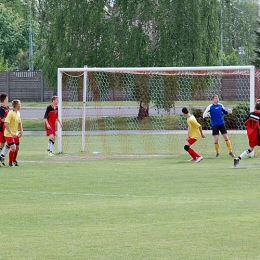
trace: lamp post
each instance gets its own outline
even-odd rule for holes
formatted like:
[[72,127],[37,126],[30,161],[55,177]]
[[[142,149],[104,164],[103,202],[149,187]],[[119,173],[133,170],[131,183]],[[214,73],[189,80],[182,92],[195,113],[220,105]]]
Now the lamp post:
[[222,0],[220,0],[220,6],[221,4],[220,11],[220,51],[221,49],[220,58],[220,65],[223,66],[223,11]]
[[238,46],[239,53],[238,51],[241,61],[241,65],[244,65],[244,59],[245,51],[243,46],[239,47]]

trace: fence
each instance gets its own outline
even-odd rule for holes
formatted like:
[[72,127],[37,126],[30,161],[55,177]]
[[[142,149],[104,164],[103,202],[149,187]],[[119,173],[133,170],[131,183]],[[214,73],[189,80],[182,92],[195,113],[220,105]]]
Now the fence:
[[33,102],[39,102],[50,101],[54,91],[48,89],[45,85],[42,75],[42,71],[10,71],[8,72],[0,72],[0,93],[7,93],[9,97],[9,100],[18,99],[22,101]]

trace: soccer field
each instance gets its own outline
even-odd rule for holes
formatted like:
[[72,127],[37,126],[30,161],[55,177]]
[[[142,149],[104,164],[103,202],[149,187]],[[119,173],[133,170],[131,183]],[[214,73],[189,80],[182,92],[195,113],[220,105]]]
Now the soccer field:
[[[92,158],[80,154],[72,157],[61,155],[49,157],[45,154],[47,140],[45,136],[22,136],[21,149],[18,159],[20,166],[12,168],[0,168],[0,192],[1,196],[0,233],[0,259],[6,260],[13,259],[47,260],[54,259],[64,260],[85,259],[134,259],[204,260],[213,259],[260,259],[260,228],[259,221],[260,209],[259,205],[260,157],[243,159],[237,168],[233,168],[233,161],[222,144],[223,153],[219,159],[214,157],[213,144],[210,148],[212,153],[204,156],[204,160],[199,163],[188,162],[189,156],[185,154],[160,157],[142,158],[104,158],[98,155]],[[248,147],[236,147],[238,154]],[[212,135],[206,138],[213,142]]]

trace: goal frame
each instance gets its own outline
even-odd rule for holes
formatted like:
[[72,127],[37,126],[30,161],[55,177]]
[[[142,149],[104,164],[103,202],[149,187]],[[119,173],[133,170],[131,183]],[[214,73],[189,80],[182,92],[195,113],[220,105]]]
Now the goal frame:
[[[83,72],[83,89],[82,112],[82,128],[81,132],[82,140],[82,145],[81,150],[85,152],[85,128],[86,106],[86,92],[87,88],[88,72],[142,72],[146,71],[150,72],[167,71],[172,71],[176,72],[181,71],[214,71],[243,70],[249,70],[250,82],[250,111],[254,111],[255,95],[255,68],[252,64],[247,66],[212,66],[190,67],[127,67],[99,68],[90,68],[86,66],[82,68],[58,68],[57,81],[57,92],[59,99],[58,110],[60,111],[58,115],[61,122],[62,122],[62,109],[63,105],[62,96],[62,76],[63,72]],[[62,129],[58,123],[57,129],[58,137],[58,153],[62,153]]]

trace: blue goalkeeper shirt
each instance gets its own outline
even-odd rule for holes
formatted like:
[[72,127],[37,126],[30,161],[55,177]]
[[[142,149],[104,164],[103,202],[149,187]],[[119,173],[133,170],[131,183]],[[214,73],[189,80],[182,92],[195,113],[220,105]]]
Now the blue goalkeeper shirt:
[[209,113],[211,118],[211,122],[212,126],[216,126],[221,125],[225,123],[224,116],[223,117],[224,113],[226,116],[228,113],[228,112],[221,103],[217,103],[219,104],[212,104],[207,107],[203,114],[203,118],[207,117],[208,113]]

